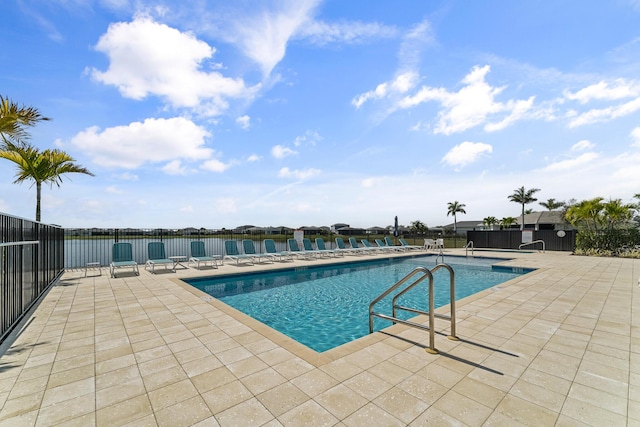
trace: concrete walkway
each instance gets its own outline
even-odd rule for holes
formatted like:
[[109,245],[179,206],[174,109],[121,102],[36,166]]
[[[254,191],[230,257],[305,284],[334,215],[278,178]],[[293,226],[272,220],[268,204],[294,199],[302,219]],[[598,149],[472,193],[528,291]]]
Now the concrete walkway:
[[[563,253],[497,254],[514,258],[506,264],[539,269],[458,302],[457,342],[446,339],[448,322],[437,321],[436,356],[426,352],[429,333],[397,325],[320,355],[181,282],[178,278],[288,267],[293,263],[241,267],[226,265],[217,270],[180,269],[175,273],[153,275],[141,269],[141,275],[110,278],[105,268],[101,276],[84,277],[84,271],[68,271],[58,285],[53,287],[10,348],[0,358],[0,426],[160,425],[165,426],[416,426],[432,425],[495,426],[623,426],[640,425],[640,260],[579,257]],[[295,261],[300,265],[314,265],[319,261]],[[447,254],[465,253],[448,249]]]

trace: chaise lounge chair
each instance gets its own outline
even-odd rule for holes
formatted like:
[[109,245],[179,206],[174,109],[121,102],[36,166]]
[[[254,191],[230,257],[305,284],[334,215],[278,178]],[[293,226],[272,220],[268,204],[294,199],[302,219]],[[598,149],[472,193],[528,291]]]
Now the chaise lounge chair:
[[368,240],[369,239],[361,239],[362,246],[366,249],[370,249],[372,253],[379,253],[383,251],[387,252],[389,249],[385,247],[375,246],[372,245]]
[[354,255],[360,255],[363,253],[361,250],[354,248],[348,248],[345,243],[342,237],[336,237],[335,240],[337,248],[338,251],[342,253]]
[[132,249],[131,243],[126,243],[122,242],[120,243],[114,243],[112,249],[112,261],[110,264],[110,273],[111,277],[116,278],[115,270],[121,268],[132,268],[135,275],[139,275],[139,271],[137,262],[133,260]]
[[407,243],[405,239],[401,238],[399,240],[402,246],[403,247],[409,250],[422,250],[423,248],[423,246],[415,245],[411,245]]
[[353,237],[349,237],[349,242],[351,246],[351,248],[361,253],[373,253],[374,249],[372,248],[362,247],[358,244],[356,239]]
[[245,255],[253,255],[259,263],[261,259],[266,261],[264,262],[269,262],[273,263],[275,258],[274,254],[264,253],[257,253],[255,249],[255,245],[253,240],[249,239],[244,239],[242,242]]
[[172,271],[175,272],[176,262],[166,257],[165,251],[165,247],[163,242],[149,242],[148,245],[148,259],[145,265],[145,270],[150,268],[152,273],[155,273],[155,267],[161,265],[168,271],[170,265]]
[[315,251],[311,251],[301,250],[296,239],[288,239],[287,242],[288,247],[291,254],[303,259],[316,259],[318,255]]
[[192,241],[190,245],[191,251],[191,256],[189,260],[189,265],[193,263],[199,270],[201,262],[205,267],[209,262],[212,268],[218,268],[217,262],[220,257],[208,256],[206,254],[205,245],[203,241]]
[[322,253],[325,252],[329,254],[331,256],[344,256],[344,252],[339,250],[335,250],[326,248],[323,238],[316,238],[315,240],[317,249]]
[[391,252],[397,251],[397,247],[387,245],[382,239],[375,239],[375,241],[377,245],[377,247],[381,249],[382,251]]
[[401,252],[405,252],[409,249],[402,247],[404,246],[398,246],[394,245],[392,239],[388,236],[384,238],[384,243],[385,243],[387,247],[391,248],[396,251]]
[[248,264],[254,264],[256,257],[253,255],[246,254],[242,254],[238,251],[237,242],[234,240],[225,240],[225,254],[224,259],[229,259],[235,261],[238,266],[242,260],[243,261]]
[[304,252],[317,254],[315,255],[318,257],[328,257],[332,255],[330,251],[326,250],[314,249],[312,244],[309,238],[303,238],[303,244]]
[[265,253],[270,254],[275,257],[279,258],[279,261],[293,261],[293,258],[290,252],[286,251],[278,251],[276,247],[274,239],[264,239]]

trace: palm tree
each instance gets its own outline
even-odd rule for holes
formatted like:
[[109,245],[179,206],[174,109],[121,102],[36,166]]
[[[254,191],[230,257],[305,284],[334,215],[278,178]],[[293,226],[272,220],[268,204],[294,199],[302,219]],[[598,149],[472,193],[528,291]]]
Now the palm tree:
[[28,133],[23,129],[27,126],[33,126],[41,121],[51,120],[41,115],[38,110],[32,107],[20,107],[15,103],[0,95],[0,136],[2,137],[0,143],[0,149],[8,148],[7,144],[12,143],[16,144],[28,139]]
[[521,204],[522,208],[522,221],[520,229],[523,230],[524,228],[524,224],[525,206],[538,200],[532,196],[537,192],[541,190],[534,188],[528,190],[523,186],[513,191],[515,192],[508,197],[509,200],[516,203]]
[[454,234],[456,234],[457,230],[457,219],[456,214],[459,213],[466,214],[465,207],[467,206],[464,204],[462,204],[457,201],[453,201],[455,202],[449,202],[448,205],[447,216],[452,215],[453,215],[454,219]]
[[500,225],[505,229],[509,229],[511,226],[517,222],[517,219],[513,217],[509,216],[511,217],[507,217],[503,218],[500,222]]
[[489,216],[483,219],[483,223],[488,226],[492,231],[493,229],[493,225],[494,225],[499,223],[499,221],[496,217],[492,216]]
[[544,207],[550,211],[551,211],[562,208],[565,206],[565,202],[560,201],[556,201],[554,198],[551,198],[546,201],[548,202],[540,202],[539,204]]
[[567,209],[566,216],[567,221],[574,226],[584,225],[589,231],[597,232],[600,226],[603,222],[602,212],[604,208],[603,199],[602,197],[596,197],[596,198],[579,202],[572,205]]
[[17,170],[15,183],[21,183],[25,181],[33,181],[36,186],[37,197],[36,204],[36,215],[35,219],[39,222],[41,218],[41,188],[43,183],[56,184],[59,188],[62,181],[62,175],[69,173],[81,173],[93,176],[95,175],[83,167],[74,163],[76,161],[65,152],[57,149],[48,149],[41,152],[36,148],[26,143],[17,145],[5,140],[5,147],[0,148],[0,157],[14,162],[17,166]]

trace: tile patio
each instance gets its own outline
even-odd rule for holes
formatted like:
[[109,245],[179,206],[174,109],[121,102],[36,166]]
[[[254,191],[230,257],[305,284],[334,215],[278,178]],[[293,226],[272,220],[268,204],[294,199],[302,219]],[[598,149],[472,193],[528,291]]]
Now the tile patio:
[[[217,270],[184,270],[153,275],[141,269],[141,275],[110,278],[106,268],[101,276],[84,277],[84,271],[67,271],[60,282],[52,288],[9,349],[0,358],[0,426],[76,426],[137,425],[184,426],[413,426],[434,425],[479,426],[640,426],[640,260],[578,257],[563,253],[509,253],[508,265],[537,268],[538,270],[460,301],[457,310],[457,333],[461,341],[446,340],[447,322],[437,321],[436,345],[439,355],[425,353],[429,333],[397,325],[320,355],[181,282],[179,278],[289,267],[291,263],[241,267],[226,265]],[[459,250],[447,250],[447,254],[465,254]],[[302,266],[318,261],[295,261]]]

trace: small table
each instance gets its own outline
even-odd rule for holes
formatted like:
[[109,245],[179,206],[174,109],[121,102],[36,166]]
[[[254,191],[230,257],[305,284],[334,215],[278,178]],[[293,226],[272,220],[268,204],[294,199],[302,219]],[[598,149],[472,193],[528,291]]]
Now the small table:
[[175,256],[169,256],[168,258],[172,260],[174,264],[173,266],[174,268],[173,267],[174,271],[179,264],[182,268],[187,269],[188,267],[184,264],[182,263],[187,261],[187,256],[181,255],[177,255]]
[[100,276],[102,275],[101,270],[101,263],[99,262],[87,262],[85,265],[85,272],[84,276],[87,277],[87,273],[89,269],[93,269],[97,268]]

